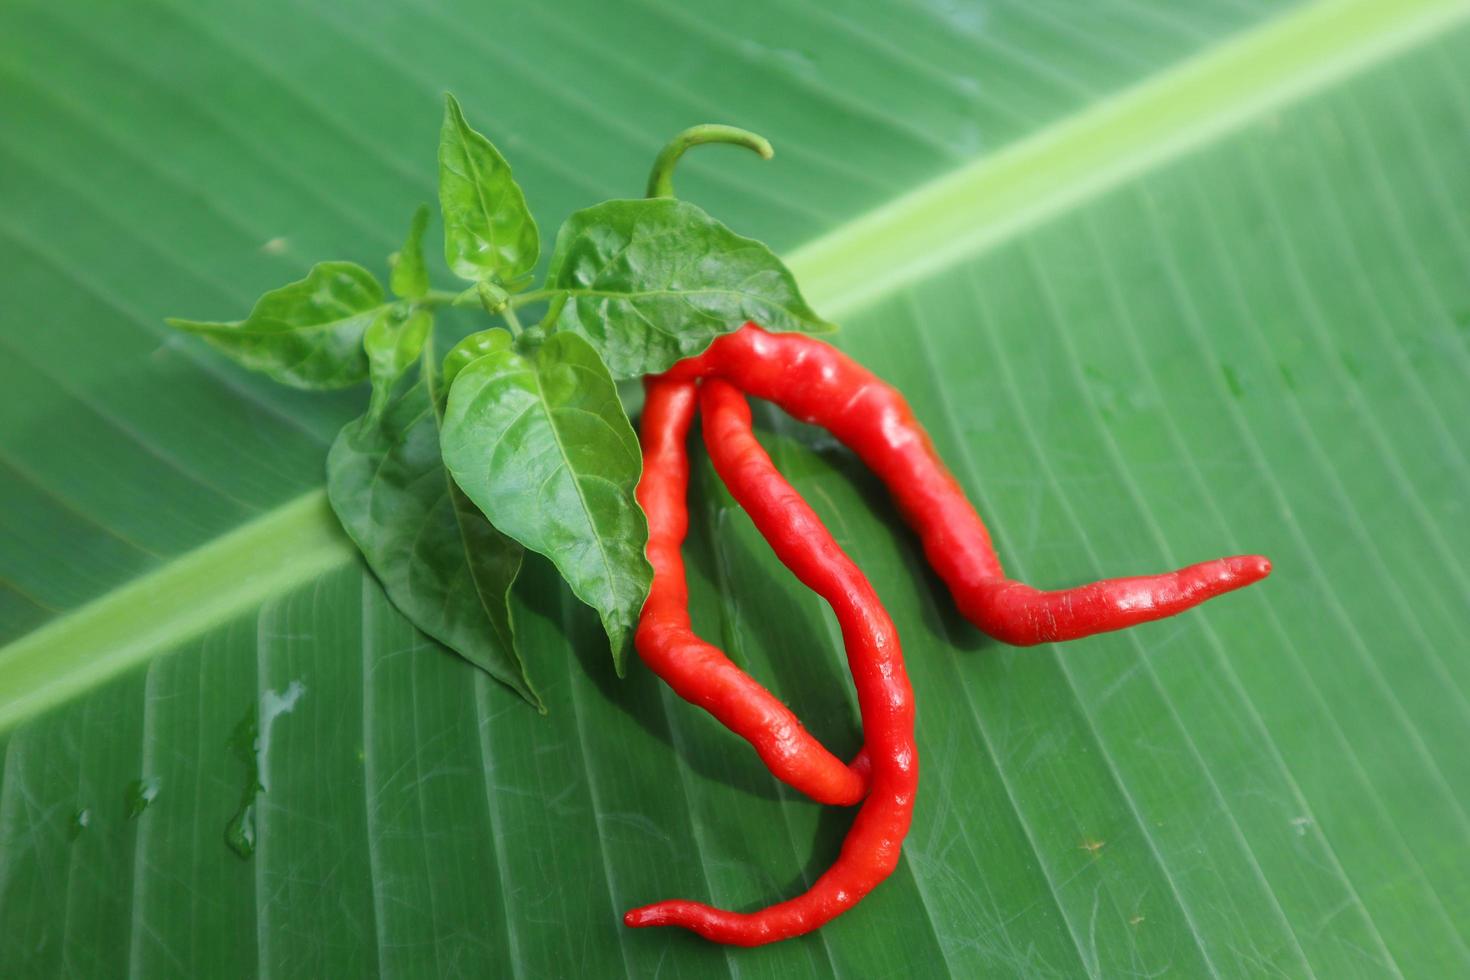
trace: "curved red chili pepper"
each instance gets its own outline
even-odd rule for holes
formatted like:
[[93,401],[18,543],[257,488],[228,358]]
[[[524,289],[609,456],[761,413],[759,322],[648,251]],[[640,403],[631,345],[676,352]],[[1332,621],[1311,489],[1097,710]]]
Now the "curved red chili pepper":
[[918,759],[914,736],[914,707],[896,630],[865,576],[840,548],[815,513],[778,472],[751,432],[749,407],[736,389],[716,378],[702,383],[700,397],[706,445],[717,471],[781,559],[800,579],[829,602],[841,625],[864,723],[866,748],[871,767],[871,788],[835,862],[805,894],[751,914],[734,913],[687,900],[666,901],[627,912],[624,922],[631,927],[677,925],[714,941],[751,947],[810,932],[853,906],[895,869],[911,820],[918,775]]
[[685,443],[697,399],[694,382],[650,378],[645,380],[646,398],[640,425],[644,467],[636,495],[648,518],[650,534],[646,552],[655,573],[635,634],[635,646],[642,660],[682,698],[703,708],[750,742],[773,775],[819,802],[851,806],[866,794],[867,762],[861,753],[849,768],[806,731],[794,713],[717,649],[692,632],[681,547],[688,528],[687,506],[688,460]]
[[705,353],[678,363],[667,376],[685,378],[721,376],[748,393],[772,401],[797,418],[823,426],[858,455],[884,481],[905,518],[918,534],[929,562],[950,589],[962,613],[981,630],[1006,643],[1025,645],[1074,639],[1174,615],[1208,599],[1258,581],[1271,572],[1269,559],[1253,555],[1217,559],[1159,575],[1104,580],[1070,589],[1045,592],[1006,577],[980,517],[938,455],[901,394],[836,348],[803,333],[769,333],[750,323],[717,339]]

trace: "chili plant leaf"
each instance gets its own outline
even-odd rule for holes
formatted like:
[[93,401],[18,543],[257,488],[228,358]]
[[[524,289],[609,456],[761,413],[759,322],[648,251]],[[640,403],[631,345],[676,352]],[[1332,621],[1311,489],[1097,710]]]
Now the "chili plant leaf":
[[457,99],[447,94],[439,148],[439,197],[445,228],[445,257],[452,272],[470,281],[493,280],[509,288],[526,278],[534,268],[539,255],[539,239],[536,224],[527,207],[522,190],[514,180],[509,165],[491,142],[467,124]]
[[491,328],[467,335],[447,352],[442,362],[442,386],[441,397],[451,389],[454,381],[463,368],[484,355],[504,350],[511,346],[512,338],[508,331],[500,328]]
[[547,326],[582,334],[595,346],[617,379],[631,378],[667,370],[675,361],[703,350],[717,336],[751,320],[771,330],[820,332],[834,329],[810,308],[785,264],[764,244],[738,235],[691,203],[668,199],[608,201],[571,214],[557,235],[546,286],[560,292],[547,316]]
[[626,647],[652,578],[644,552],[648,534],[645,516],[633,496],[642,466],[637,440],[606,367],[590,344],[576,334],[554,334],[531,356],[505,346],[461,368],[449,395],[443,430],[444,459],[459,485],[498,529],[552,560],[575,594],[599,613],[620,675],[624,668]]
[[[544,711],[518,652],[507,597],[522,565],[522,546],[496,530],[453,483],[440,454],[441,401],[437,389],[440,381],[430,352],[416,380],[386,371],[375,375],[374,410],[345,426],[332,446],[327,461],[327,491],[331,506],[395,606],[415,625]],[[429,318],[420,312],[409,318],[390,349],[395,355],[411,346],[403,339]]]
[[404,245],[391,261],[390,286],[395,295],[406,298],[420,298],[428,292],[430,284],[424,258],[422,241],[430,217],[428,206],[422,205],[415,210]]
[[419,357],[433,324],[432,314],[426,310],[414,311],[404,305],[395,305],[383,309],[373,320],[364,335],[364,349],[368,357],[372,393],[368,416],[375,418],[380,414],[391,395],[395,383],[413,364]]
[[359,383],[368,376],[368,362],[362,346],[363,334],[383,305],[383,289],[369,271],[351,262],[331,261],[316,264],[305,278],[268,292],[259,299],[247,319],[234,322],[209,322],[172,318],[167,321],[171,326],[200,336],[239,363],[283,383],[305,389],[333,389]]

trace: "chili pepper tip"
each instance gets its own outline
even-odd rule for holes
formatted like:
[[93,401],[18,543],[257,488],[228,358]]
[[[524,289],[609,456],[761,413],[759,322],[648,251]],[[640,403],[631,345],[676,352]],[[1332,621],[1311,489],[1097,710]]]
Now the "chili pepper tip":
[[1272,562],[1264,556],[1258,555],[1247,555],[1226,559],[1227,564],[1236,575],[1246,580],[1243,584],[1249,584],[1263,579],[1269,575],[1273,568]]
[[627,911],[622,920],[627,927],[637,928],[662,924],[663,917],[659,915],[659,906],[647,906]]

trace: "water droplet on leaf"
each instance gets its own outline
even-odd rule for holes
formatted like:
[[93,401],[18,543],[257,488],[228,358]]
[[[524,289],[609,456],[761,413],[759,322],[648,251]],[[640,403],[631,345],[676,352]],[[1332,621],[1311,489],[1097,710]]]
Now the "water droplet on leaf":
[[133,781],[128,786],[125,795],[126,815],[128,819],[136,818],[146,810],[157,798],[161,785],[161,780],[156,777],[145,777]]
[[256,843],[256,830],[254,793],[248,802],[244,802],[226,827],[225,838],[227,844],[241,859],[250,859],[253,855]]
[[227,845],[244,860],[253,856],[257,840],[256,799],[258,794],[266,792],[264,774],[271,730],[276,719],[291,712],[307,689],[298,679],[291,682],[282,694],[269,689],[262,697],[259,706],[252,704],[237,724],[227,744],[232,754],[244,764],[246,778],[239,806],[225,828],[224,838]]

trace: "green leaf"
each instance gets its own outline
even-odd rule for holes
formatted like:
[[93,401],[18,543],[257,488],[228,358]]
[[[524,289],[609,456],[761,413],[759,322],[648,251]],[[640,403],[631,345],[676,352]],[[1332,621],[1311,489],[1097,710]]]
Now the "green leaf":
[[439,148],[439,196],[445,228],[445,256],[451,271],[470,281],[492,280],[510,289],[531,273],[539,256],[539,240],[536,225],[526,205],[522,190],[513,178],[510,167],[491,142],[467,124],[456,98],[447,94]]
[[678,360],[704,350],[715,337],[753,320],[769,330],[822,332],[834,328],[811,311],[788,268],[764,244],[738,235],[691,203],[667,199],[609,201],[571,214],[558,234],[548,273],[547,288],[562,291],[547,316],[547,325],[583,335],[598,350],[617,379],[664,372]]
[[373,320],[364,335],[364,348],[368,357],[372,394],[367,418],[377,419],[385,408],[397,381],[418,359],[433,325],[433,314],[426,310],[414,311],[406,307],[395,305],[385,309]]
[[[1466,88],[1470,11],[1462,2],[1190,3],[957,4],[468,4],[200,3],[141,18],[135,3],[0,3],[0,800],[0,977],[783,977],[1462,977],[1470,973],[1466,594],[1470,307]],[[612,679],[600,624],[540,556],[528,555],[511,598],[516,635],[551,715],[539,719],[515,694],[412,628],[359,558],[321,492],[327,447],[366,404],[365,392],[303,393],[230,366],[158,323],[162,312],[248,312],[254,283],[286,282],[319,256],[385,254],[403,242],[402,212],[432,179],[438,84],[496,112],[496,135],[546,222],[640,184],[658,144],[689,121],[720,118],[765,133],[779,149],[769,168],[716,148],[680,164],[678,191],[783,256],[815,309],[844,325],[834,341],[904,392],[1019,577],[1049,587],[1254,549],[1277,561],[1272,579],[1182,617],[1076,644],[1016,651],[987,642],[961,620],[871,474],[828,439],[756,404],[759,438],[868,576],[896,623],[916,695],[921,787],[897,873],[819,933],[764,949],[735,950],[619,921],[630,905],[679,896],[746,910],[795,894],[837,854],[853,815],[783,793],[747,747],[636,665]],[[693,433],[687,566],[694,626],[783,699],[837,753],[862,743],[840,638],[824,605],[794,581],[719,486]],[[252,777],[231,736],[252,710],[260,720],[255,855],[241,861],[225,837]],[[676,53],[677,68],[624,56],[653,35]],[[154,777],[157,795],[131,820],[129,786]]]
[[390,279],[390,287],[396,295],[406,298],[420,298],[429,291],[430,283],[424,259],[422,242],[429,218],[429,208],[422,204],[414,213],[408,235],[402,248],[393,258]]
[[506,329],[492,328],[473,333],[463,338],[447,352],[443,360],[441,397],[446,397],[460,371],[474,361],[485,355],[509,349],[512,345],[512,336]]
[[368,362],[362,348],[363,333],[384,304],[382,288],[370,272],[351,262],[331,261],[316,264],[305,278],[263,294],[245,320],[234,322],[207,322],[172,318],[167,321],[173,327],[197,334],[243,366],[259,371],[280,382],[303,389],[335,389],[359,383],[368,377]]
[[517,651],[508,595],[522,565],[522,547],[494,529],[454,485],[440,454],[440,401],[431,357],[424,358],[425,373],[411,384],[386,380],[387,397],[380,415],[371,413],[343,428],[327,457],[327,488],[332,507],[394,604],[414,625],[486,671],[544,712]]
[[459,486],[499,530],[550,559],[579,598],[599,612],[620,675],[624,671],[627,646],[652,578],[645,554],[647,522],[633,495],[642,467],[637,441],[605,366],[588,342],[570,333],[550,337],[531,357],[508,347],[481,356],[459,370],[450,393],[442,431],[444,459]]

